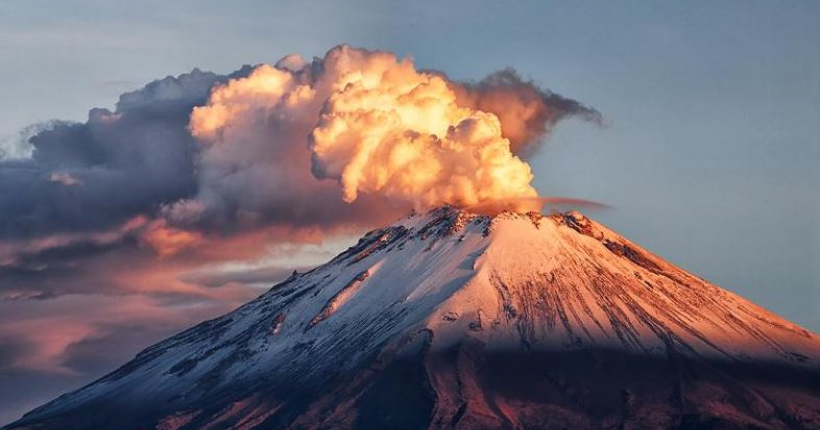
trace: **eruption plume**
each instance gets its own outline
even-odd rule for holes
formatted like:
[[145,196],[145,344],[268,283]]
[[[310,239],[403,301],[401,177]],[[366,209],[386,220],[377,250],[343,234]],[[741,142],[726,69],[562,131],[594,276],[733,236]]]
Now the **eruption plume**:
[[340,46],[309,63],[296,56],[287,56],[274,66],[261,65],[246,77],[235,79],[213,90],[206,106],[194,108],[189,125],[193,135],[206,145],[202,157],[203,178],[209,179],[209,168],[225,171],[224,161],[237,168],[258,163],[257,154],[231,148],[248,144],[280,148],[273,159],[292,156],[296,164],[285,168],[294,169],[308,158],[314,179],[331,179],[340,183],[343,202],[352,203],[365,194],[380,196],[398,206],[422,210],[442,204],[469,206],[488,201],[534,198],[539,194],[531,185],[533,175],[530,167],[523,159],[560,118],[575,114],[598,119],[598,113],[573,101],[536,88],[510,70],[497,73],[477,84],[462,84],[449,80],[443,73],[418,71],[410,59],[398,59],[393,53]]

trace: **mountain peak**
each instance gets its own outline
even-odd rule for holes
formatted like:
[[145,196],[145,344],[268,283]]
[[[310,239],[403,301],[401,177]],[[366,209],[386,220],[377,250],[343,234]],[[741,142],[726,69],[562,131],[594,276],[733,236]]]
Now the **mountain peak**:
[[491,231],[495,225],[508,221],[519,220],[529,220],[533,227],[538,228],[539,223],[546,218],[556,222],[570,222],[580,225],[589,225],[589,219],[579,212],[575,211],[545,215],[535,211],[521,211],[505,210],[489,213],[481,210],[475,211],[467,208],[445,205],[423,213],[414,212],[392,226],[398,225],[423,232],[434,232],[444,235],[450,235],[460,232],[469,224],[484,226],[486,230],[485,235]]
[[[816,335],[671,264],[576,211],[558,214],[503,212],[490,215],[444,206],[372,231],[325,265],[292,277],[230,314],[201,324],[149,348],[121,368],[90,385],[37,409],[10,428],[145,428],[195,430],[219,423],[220,428],[396,428],[400,416],[405,428],[602,428],[604,419],[614,427],[667,428],[689,416],[718,417],[743,428],[820,428],[820,399],[810,394],[820,388],[820,341]],[[115,415],[97,414],[102,404]],[[760,394],[761,387],[778,387]]]

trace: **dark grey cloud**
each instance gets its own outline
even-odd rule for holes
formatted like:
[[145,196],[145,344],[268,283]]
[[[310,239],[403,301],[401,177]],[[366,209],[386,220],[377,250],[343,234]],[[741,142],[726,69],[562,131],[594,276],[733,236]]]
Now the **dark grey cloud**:
[[89,292],[105,292],[111,294],[117,293],[114,278],[108,275],[117,270],[132,269],[153,261],[155,257],[149,250],[140,248],[136,238],[130,234],[113,241],[101,243],[93,240],[84,240],[46,247],[40,250],[16,253],[13,260],[0,264],[0,277],[3,281],[0,287],[0,300],[39,299],[47,299],[62,294]]
[[9,372],[15,363],[33,353],[33,349],[30,344],[20,339],[6,338],[0,338],[0,375]]
[[511,141],[513,151],[519,156],[527,156],[537,149],[558,122],[569,117],[574,117],[600,125],[603,125],[603,117],[599,111],[576,100],[562,96],[521,77],[515,69],[507,68],[491,74],[479,81],[464,83],[462,88],[457,88],[460,103],[497,115],[501,121],[503,134]]
[[[91,109],[86,123],[55,122],[43,125],[28,140],[32,150],[30,158],[0,159],[0,238],[8,239],[37,237],[56,233],[105,230],[136,215],[157,210],[160,205],[191,195],[196,191],[195,156],[198,148],[186,127],[192,107],[205,103],[211,87],[229,78],[196,70],[190,73],[153,82],[139,90],[122,95],[113,112],[106,109]],[[237,72],[235,77],[248,72],[246,67]]]

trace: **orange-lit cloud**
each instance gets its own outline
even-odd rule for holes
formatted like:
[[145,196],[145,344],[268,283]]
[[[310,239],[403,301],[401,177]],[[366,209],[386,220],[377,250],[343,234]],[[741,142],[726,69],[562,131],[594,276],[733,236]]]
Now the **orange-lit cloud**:
[[65,186],[78,186],[84,184],[81,180],[66,172],[54,172],[49,176],[50,181],[61,184]]
[[160,257],[167,257],[176,254],[184,249],[194,247],[205,243],[205,239],[200,233],[182,230],[168,226],[166,220],[162,219],[158,219],[150,223],[146,228],[141,237],[150,246],[155,250]]
[[[202,159],[204,189],[218,187],[207,183],[210,169],[217,172],[213,177],[223,181],[225,171],[258,166],[266,151],[246,151],[249,146],[277,147],[276,158],[290,158],[301,169],[309,156],[314,177],[338,181],[343,202],[356,202],[362,194],[376,195],[395,205],[423,209],[442,204],[473,205],[487,200],[535,197],[530,166],[515,154],[533,147],[559,119],[572,114],[597,114],[575,102],[543,91],[507,70],[477,84],[467,85],[451,81],[442,73],[417,71],[410,59],[401,60],[391,53],[340,46],[311,64],[291,55],[275,66],[261,65],[246,77],[235,79],[214,89],[206,106],[193,109],[189,128],[205,147]],[[213,202],[214,197],[224,193],[224,183],[204,197],[207,206],[224,206],[224,202]],[[304,172],[293,174],[304,180]]]
[[400,202],[408,202],[421,211],[442,204],[470,205],[493,198],[530,197],[538,194],[530,184],[533,178],[530,166],[511,153],[510,142],[501,134],[501,123],[496,115],[488,112],[459,106],[450,81],[440,75],[416,71],[410,59],[398,61],[393,54],[382,52],[373,53],[346,48],[331,52],[325,60],[325,65],[336,79],[331,86],[334,90],[324,104],[317,127],[313,130],[311,145],[314,171],[322,177],[338,179],[342,185],[344,201],[353,202],[360,193],[375,193]]

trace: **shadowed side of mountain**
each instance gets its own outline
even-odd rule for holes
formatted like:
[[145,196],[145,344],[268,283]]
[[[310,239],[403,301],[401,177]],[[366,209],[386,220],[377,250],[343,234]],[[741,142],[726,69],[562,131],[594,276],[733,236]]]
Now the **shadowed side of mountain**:
[[586,429],[820,429],[820,373],[777,363],[735,363],[719,360],[697,360],[690,357],[665,358],[594,349],[570,352],[486,351],[480,343],[466,342],[446,351],[431,352],[426,349],[427,338],[413,346],[404,346],[400,352],[385,352],[351,374],[337,374],[314,386],[271,380],[212,396],[192,409],[174,410],[146,400],[139,414],[113,401],[87,405],[70,413],[57,415],[29,426],[22,423],[14,429],[121,429],[193,430],[216,429],[433,429],[548,429],[559,428]]

